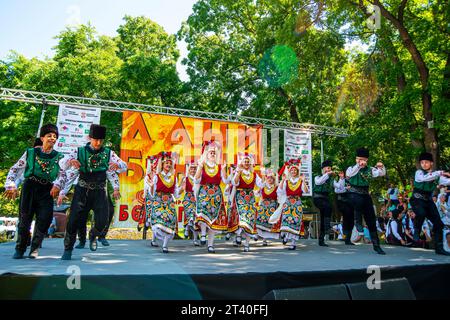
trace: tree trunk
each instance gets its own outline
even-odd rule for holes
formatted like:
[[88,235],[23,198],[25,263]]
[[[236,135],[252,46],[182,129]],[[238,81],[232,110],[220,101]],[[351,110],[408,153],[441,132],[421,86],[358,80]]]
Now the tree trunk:
[[429,85],[429,71],[420,53],[403,23],[403,11],[406,1],[402,2],[403,8],[399,16],[400,20],[392,14],[381,4],[379,0],[374,0],[373,4],[379,7],[382,15],[384,17],[390,21],[398,31],[402,40],[403,45],[409,52],[413,61],[414,62],[419,73],[422,90],[421,90],[424,122],[423,124],[425,148],[433,155],[435,161],[434,162],[435,167],[438,166],[439,160],[439,152],[438,139],[436,131],[433,127],[432,100]]
[[[391,39],[391,34],[389,29],[387,36],[384,37],[387,43],[386,47],[388,55],[391,57],[391,60],[395,67],[396,72],[397,84],[397,90],[399,94],[403,94],[406,89],[407,83],[405,74],[403,70],[403,66],[399,58]],[[415,118],[413,109],[409,97],[405,104],[406,111],[410,112],[413,122],[411,125],[410,130],[413,131],[417,130],[419,126],[417,119]],[[416,140],[418,139],[412,139],[411,142],[413,146],[422,146],[422,148],[426,148],[425,147],[424,139]]]
[[278,88],[278,92],[282,97],[286,98],[289,108],[291,119],[292,122],[300,122],[299,116],[295,105],[290,96],[285,92],[283,88]]

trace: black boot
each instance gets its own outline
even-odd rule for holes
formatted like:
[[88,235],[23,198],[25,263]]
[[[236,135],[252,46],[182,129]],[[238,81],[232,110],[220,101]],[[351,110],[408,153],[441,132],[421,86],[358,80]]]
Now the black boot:
[[86,240],[82,241],[81,239],[76,247],[75,245],[76,250],[77,249],[84,249],[86,244]]
[[319,246],[328,247],[328,246],[325,242],[325,235],[327,234],[330,227],[330,223],[331,219],[329,217],[325,216],[324,218],[323,216],[324,222],[324,230],[321,229],[319,233]]
[[325,239],[325,235],[323,231],[321,230],[319,234],[318,242],[319,246],[325,247],[329,247],[328,246],[325,242],[324,237]]
[[319,246],[325,247],[327,247],[329,246],[325,243],[324,238],[319,238],[319,244],[318,242]]
[[109,242],[104,238],[100,238],[98,239],[103,246],[110,246]]
[[[76,241],[76,233],[74,234],[70,234],[66,231],[64,239],[64,246],[65,250],[73,251],[72,250],[74,245]],[[81,239],[80,242],[81,244]]]
[[380,245],[380,244],[377,232],[370,232],[370,235],[373,246],[374,251],[375,251],[379,254],[384,255],[386,254],[382,249]]
[[64,250],[64,252],[61,258],[61,260],[71,260],[72,252],[72,250]]
[[97,243],[97,234],[94,229],[93,227],[89,233],[89,249],[91,249],[91,251],[97,251],[98,244]]
[[443,231],[441,230],[439,231],[438,231],[434,234],[435,244],[435,252],[436,254],[450,256],[450,253],[444,250],[443,243]]
[[15,248],[15,252],[13,256],[13,259],[23,259],[24,257],[24,252],[20,250],[16,249]]

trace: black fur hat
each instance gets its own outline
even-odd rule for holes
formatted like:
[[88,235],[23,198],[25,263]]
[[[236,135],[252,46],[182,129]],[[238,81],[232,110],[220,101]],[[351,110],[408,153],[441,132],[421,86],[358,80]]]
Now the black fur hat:
[[356,151],[356,156],[358,157],[369,158],[369,150],[367,148],[361,147],[363,148],[358,148]]
[[40,130],[40,137],[44,137],[46,134],[51,133],[55,133],[57,138],[59,137],[58,129],[55,125],[51,124],[45,124],[47,125],[43,125]]
[[105,139],[106,135],[106,127],[104,126],[99,125],[95,124],[92,124],[90,128],[89,137],[95,139]]
[[331,167],[332,165],[332,161],[330,160],[325,160],[321,165],[321,167],[322,169],[326,167]]
[[419,156],[419,161],[426,160],[433,162],[433,155],[431,153],[427,152],[422,152]]

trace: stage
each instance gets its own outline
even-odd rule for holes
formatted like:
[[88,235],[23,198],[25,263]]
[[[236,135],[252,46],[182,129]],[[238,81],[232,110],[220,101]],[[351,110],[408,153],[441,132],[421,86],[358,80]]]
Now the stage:
[[[194,247],[191,241],[177,240],[170,242],[169,254],[163,254],[159,248],[152,248],[147,240],[110,240],[111,247],[102,247],[100,243],[97,252],[92,252],[88,249],[74,249],[72,261],[59,260],[63,250],[63,239],[45,239],[38,259],[12,260],[15,243],[0,244],[0,299],[171,299],[191,300],[204,299],[262,299],[270,290],[361,282],[365,282],[370,275],[367,271],[367,266],[374,265],[381,267],[381,280],[406,277],[417,299],[450,299],[450,257],[435,255],[433,250],[399,247],[384,245],[385,256],[376,254],[370,245],[360,244],[348,247],[339,241],[329,241],[330,247],[319,247],[316,240],[300,240],[295,251],[289,250],[279,242],[269,242],[269,247],[262,246],[262,241],[251,241],[250,252],[244,252],[242,247],[234,247],[231,242],[216,241],[216,254],[208,254],[206,247]],[[80,289],[68,289],[68,283],[77,284],[73,277],[80,273]]]

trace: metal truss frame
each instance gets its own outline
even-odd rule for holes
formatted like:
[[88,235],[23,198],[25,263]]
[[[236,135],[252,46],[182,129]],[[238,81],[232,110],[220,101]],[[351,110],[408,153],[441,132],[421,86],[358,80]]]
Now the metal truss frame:
[[169,115],[211,120],[235,122],[250,125],[262,125],[266,128],[291,129],[307,131],[315,134],[339,137],[347,137],[348,135],[346,130],[342,128],[329,127],[305,123],[300,123],[251,117],[232,114],[226,114],[187,109],[148,105],[136,103],[107,100],[56,94],[5,88],[0,88],[0,99],[28,103],[58,106],[62,104],[85,107],[93,107],[115,112],[133,111],[140,112]]

